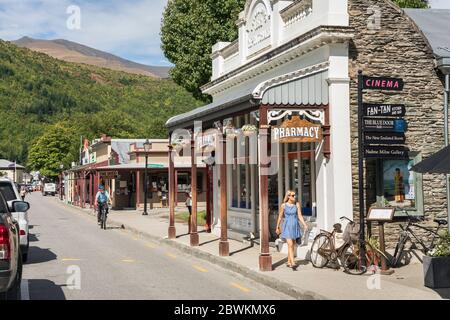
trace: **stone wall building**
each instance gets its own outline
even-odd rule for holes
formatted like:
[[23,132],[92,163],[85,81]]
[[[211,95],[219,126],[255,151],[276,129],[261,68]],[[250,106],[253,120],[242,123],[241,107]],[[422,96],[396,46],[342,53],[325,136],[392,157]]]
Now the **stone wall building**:
[[[415,162],[426,158],[444,147],[444,76],[437,66],[435,53],[427,38],[409,15],[390,1],[349,0],[350,25],[355,31],[355,36],[350,43],[349,70],[351,81],[352,152],[354,214],[359,217],[358,186],[358,164],[357,95],[357,74],[360,69],[368,76],[386,76],[402,78],[406,84],[402,92],[394,93],[387,91],[367,91],[364,96],[365,102],[382,103],[405,104],[407,110],[405,118],[408,124],[406,140]],[[408,213],[422,215],[427,219],[422,225],[429,226],[436,226],[433,220],[437,218],[447,219],[447,196],[445,175],[417,174],[416,181],[416,207]],[[382,205],[383,198],[378,177],[382,169],[380,161],[366,161],[366,205],[375,204]],[[399,229],[398,224],[386,224],[387,244],[392,247],[398,239]],[[450,16],[447,10],[438,10],[440,14]]]

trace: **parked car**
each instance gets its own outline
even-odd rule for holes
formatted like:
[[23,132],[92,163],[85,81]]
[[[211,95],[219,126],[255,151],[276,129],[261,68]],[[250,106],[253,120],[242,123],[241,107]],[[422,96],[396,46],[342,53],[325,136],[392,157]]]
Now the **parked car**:
[[28,193],[32,193],[33,191],[33,186],[31,185],[27,185],[27,191]]
[[[18,223],[20,228],[19,232],[20,236],[20,243],[23,261],[26,262],[28,258],[29,244],[29,225],[28,212],[27,211],[23,212],[12,212],[12,216]],[[0,192],[6,200],[8,205],[11,210],[14,201],[22,200],[18,191],[15,184],[10,180],[6,178],[0,178]]]
[[0,300],[19,300],[21,295],[20,289],[22,277],[22,262],[19,241],[19,226],[13,217],[11,211],[27,211],[29,207],[28,203],[21,201],[12,201],[13,210],[10,209],[1,192],[0,195]]
[[42,192],[44,196],[45,196],[49,194],[53,196],[55,196],[56,192],[56,187],[55,183],[46,183],[45,182],[44,187]]

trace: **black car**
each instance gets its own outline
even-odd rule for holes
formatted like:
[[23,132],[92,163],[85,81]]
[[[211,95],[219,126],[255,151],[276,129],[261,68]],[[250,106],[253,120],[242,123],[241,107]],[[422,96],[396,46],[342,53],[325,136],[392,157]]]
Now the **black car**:
[[[19,242],[19,225],[13,218],[6,202],[2,194],[0,194],[0,300],[19,300],[21,295],[20,288],[22,277],[22,260]],[[21,201],[14,201],[12,206],[16,212],[29,208],[29,204]]]

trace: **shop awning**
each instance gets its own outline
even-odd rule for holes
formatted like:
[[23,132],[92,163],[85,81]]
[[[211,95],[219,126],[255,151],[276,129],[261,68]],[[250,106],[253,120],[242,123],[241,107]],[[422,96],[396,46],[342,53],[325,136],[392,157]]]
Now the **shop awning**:
[[431,156],[425,160],[412,167],[411,170],[412,171],[420,173],[429,173],[446,174],[450,174],[450,146],[449,146]]
[[186,113],[181,114],[173,117],[169,119],[166,123],[166,127],[171,131],[177,128],[185,128],[193,126],[193,121],[201,121],[205,122],[212,121],[216,119],[224,118],[228,115],[232,114],[239,110],[241,111],[247,108],[250,108],[254,105],[251,94],[224,103],[222,102],[215,102],[195,109]]
[[284,82],[274,86],[265,91],[262,100],[262,104],[275,105],[327,105],[329,101],[329,86],[327,82],[328,76],[328,71],[326,70],[313,74],[309,74],[295,80]]

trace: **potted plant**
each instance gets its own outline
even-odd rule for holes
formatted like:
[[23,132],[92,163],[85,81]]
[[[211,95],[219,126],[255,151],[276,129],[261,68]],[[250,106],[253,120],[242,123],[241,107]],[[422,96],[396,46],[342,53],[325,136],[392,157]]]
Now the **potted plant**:
[[250,136],[258,131],[257,127],[255,125],[247,124],[243,126],[241,130],[245,136]]
[[444,234],[442,234],[436,246],[424,256],[423,260],[424,276],[424,280],[425,286],[435,289],[438,288],[450,288],[450,233],[447,229]]

